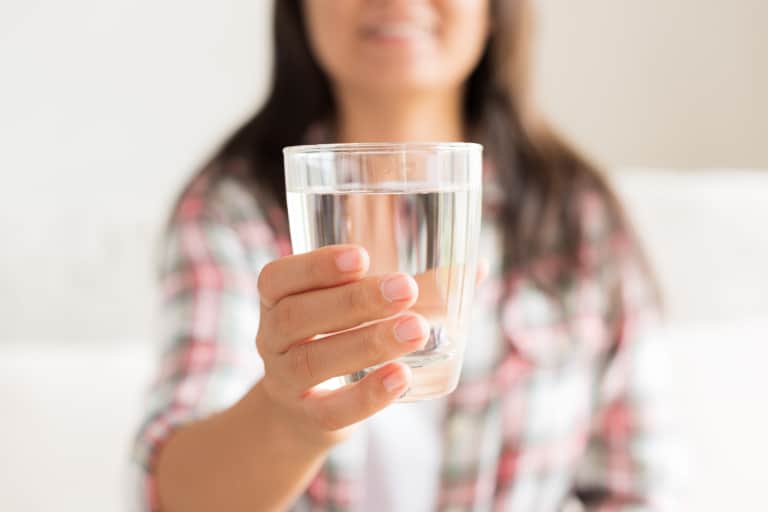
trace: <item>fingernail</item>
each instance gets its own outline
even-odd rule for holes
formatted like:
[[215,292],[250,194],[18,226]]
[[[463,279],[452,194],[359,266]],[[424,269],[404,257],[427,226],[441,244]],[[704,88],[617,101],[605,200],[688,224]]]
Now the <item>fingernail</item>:
[[388,301],[393,302],[407,300],[413,298],[417,292],[417,288],[413,279],[405,275],[398,274],[384,280],[380,286],[382,294]]
[[430,330],[423,319],[420,317],[414,316],[410,316],[397,323],[394,329],[396,339],[401,342],[407,342],[425,338]]
[[402,388],[406,385],[406,381],[405,377],[401,371],[395,371],[384,378],[382,382],[385,389],[387,393],[391,393],[398,389]]
[[335,260],[337,268],[342,272],[350,272],[362,270],[365,265],[365,257],[360,249],[351,249],[342,252],[336,256]]

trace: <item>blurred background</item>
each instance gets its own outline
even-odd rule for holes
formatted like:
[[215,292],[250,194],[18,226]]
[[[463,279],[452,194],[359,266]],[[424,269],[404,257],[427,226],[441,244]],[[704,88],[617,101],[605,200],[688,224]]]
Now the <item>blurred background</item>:
[[[129,0],[2,0],[0,7],[0,433],[0,510],[15,510],[120,510],[125,498],[124,465],[143,387],[152,369],[154,247],[172,199],[184,181],[228,133],[258,107],[268,86],[271,2],[265,0],[167,1]],[[605,168],[625,200],[657,268],[668,302],[669,325],[661,340],[669,373],[666,397],[687,463],[682,466],[687,482],[686,510],[768,510],[768,476],[762,464],[768,456],[768,370],[768,30],[768,3],[763,0],[579,0],[541,0],[534,84],[539,104],[559,128]]]

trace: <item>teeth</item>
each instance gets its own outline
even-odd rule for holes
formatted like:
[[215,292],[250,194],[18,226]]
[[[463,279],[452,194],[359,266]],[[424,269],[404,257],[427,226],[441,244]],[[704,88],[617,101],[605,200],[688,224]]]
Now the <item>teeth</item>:
[[411,23],[394,23],[392,24],[380,25],[372,29],[373,34],[380,36],[400,38],[417,37],[421,37],[429,34],[429,30],[422,26],[415,25]]

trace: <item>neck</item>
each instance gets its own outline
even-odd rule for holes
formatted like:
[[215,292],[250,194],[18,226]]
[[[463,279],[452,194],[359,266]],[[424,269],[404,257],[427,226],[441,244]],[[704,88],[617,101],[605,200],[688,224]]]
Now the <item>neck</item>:
[[385,96],[351,92],[337,95],[338,101],[337,135],[339,142],[419,142],[438,141],[447,142],[463,140],[464,136],[461,91],[446,91],[442,94],[432,91],[418,94],[398,95],[394,94]]

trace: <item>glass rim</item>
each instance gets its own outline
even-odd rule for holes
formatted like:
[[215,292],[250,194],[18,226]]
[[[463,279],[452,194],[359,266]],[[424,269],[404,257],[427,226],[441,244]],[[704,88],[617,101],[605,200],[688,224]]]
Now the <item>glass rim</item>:
[[483,151],[483,145],[471,142],[360,142],[358,143],[337,143],[296,145],[284,147],[283,152],[285,156],[294,155],[305,155],[323,153],[345,153],[368,154],[393,154],[412,151],[435,152]]

